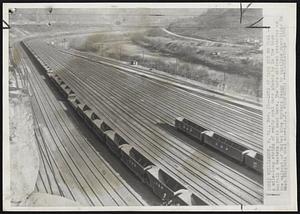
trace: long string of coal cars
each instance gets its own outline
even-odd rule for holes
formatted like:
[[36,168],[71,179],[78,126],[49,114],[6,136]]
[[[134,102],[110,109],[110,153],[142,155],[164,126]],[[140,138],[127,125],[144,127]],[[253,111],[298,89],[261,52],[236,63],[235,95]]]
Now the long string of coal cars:
[[90,109],[89,106],[81,102],[77,97],[73,90],[56,74],[54,75],[48,65],[44,63],[26,43],[27,42],[22,42],[23,47],[27,50],[46,71],[47,76],[51,79],[73,108],[81,117],[85,122],[98,137],[101,141],[106,143],[111,152],[115,155],[143,182],[150,187],[155,194],[160,198],[161,198],[165,205],[206,205],[205,202],[179,182],[153,163],[133,146],[127,142],[117,133],[113,130]]
[[188,119],[181,117],[175,119],[175,127],[179,130],[194,138],[207,145],[234,159],[248,167],[256,171],[256,172],[263,173],[263,157],[261,154],[249,149],[230,140],[225,138],[224,137],[190,121]]

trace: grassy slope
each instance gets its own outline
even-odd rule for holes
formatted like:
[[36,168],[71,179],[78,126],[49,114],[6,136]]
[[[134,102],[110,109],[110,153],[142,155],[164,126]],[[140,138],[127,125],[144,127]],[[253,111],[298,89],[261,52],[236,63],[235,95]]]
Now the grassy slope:
[[[168,26],[168,30],[180,35],[214,41],[218,41],[243,45],[244,47],[237,46],[233,47],[225,44],[197,41],[179,38],[168,34],[159,29],[149,30],[147,34],[137,35],[131,39],[136,44],[152,51],[174,57],[191,65],[202,65],[214,70],[230,74],[229,78],[226,82],[226,88],[242,93],[261,97],[262,77],[262,51],[260,48],[262,44],[262,29],[245,28],[261,18],[263,10],[249,9],[244,13],[242,24],[240,24],[240,13],[239,9],[210,9],[205,13],[196,17],[183,19],[179,19]],[[195,69],[195,66],[191,66],[190,69],[184,69],[180,75],[192,79],[210,84],[210,78],[204,80],[202,75],[198,74],[199,70]],[[222,84],[223,80],[220,76],[215,79],[217,85]],[[209,69],[205,69],[200,73],[204,74],[205,70],[210,73]]]
[[[228,72],[226,73],[238,74],[246,76],[250,75],[258,77],[261,76],[262,63],[260,58],[258,57],[262,52],[253,47],[247,48],[237,48],[225,46],[208,46],[202,42],[198,42],[178,39],[170,37],[163,32],[159,32],[157,31],[157,35],[153,35],[153,30],[150,35],[144,36],[139,36],[132,38],[133,42],[148,49],[157,50],[165,54],[169,54],[189,63],[194,63],[203,65],[208,66],[213,69]],[[214,55],[217,51],[219,55]]]
[[[151,29],[146,32],[139,33],[123,34],[95,35],[83,38],[78,38],[71,41],[71,47],[81,50],[96,52],[113,58],[120,59],[120,46],[122,49],[122,60],[129,61],[136,58],[144,67],[154,68],[201,82],[209,86],[218,87],[223,87],[225,75],[226,72],[225,91],[241,94],[261,97],[262,79],[262,52],[259,48],[262,35],[262,30],[253,29],[258,33],[250,33],[244,27],[252,21],[260,17],[259,11],[255,11],[254,15],[247,10],[244,19],[245,23],[242,27],[234,28],[235,24],[239,22],[239,13],[232,13],[231,10],[218,9],[218,11],[212,9],[215,15],[210,10],[205,14],[192,18],[184,19],[180,19],[175,23],[170,25],[169,29],[176,33],[181,35],[192,36],[205,32],[208,37],[204,39],[223,41],[241,44],[244,40],[255,39],[260,41],[256,44],[247,43],[247,46],[242,47],[232,46],[224,44],[178,38],[169,34],[158,28]],[[201,30],[194,28],[186,28],[179,32],[175,32],[174,27],[182,25],[191,26],[195,25],[197,21],[206,22],[206,29],[202,26]],[[120,40],[127,39],[131,41],[121,43],[105,43],[113,39]],[[208,28],[214,23],[214,28]],[[215,36],[214,31],[221,39]],[[102,42],[104,46],[99,46]],[[141,56],[144,52],[144,57]],[[234,35],[240,35],[235,37]]]
[[[245,12],[242,19],[242,23],[240,24],[240,9],[210,9],[204,14],[197,17],[181,20],[179,20],[169,25],[168,30],[181,35],[189,36],[197,38],[201,38],[218,41],[223,41],[235,43],[243,43],[247,38],[252,39],[256,39],[262,41],[262,30],[253,28],[244,28],[260,19],[262,16],[262,10],[258,9],[252,9],[248,8]],[[262,23],[256,24],[258,25]]]

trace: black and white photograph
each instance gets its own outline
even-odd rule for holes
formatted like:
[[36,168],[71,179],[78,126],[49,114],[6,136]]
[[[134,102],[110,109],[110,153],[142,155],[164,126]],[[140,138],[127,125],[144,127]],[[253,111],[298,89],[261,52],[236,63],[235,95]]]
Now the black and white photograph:
[[270,31],[263,21],[265,9],[245,3],[235,3],[234,7],[201,5],[185,7],[155,3],[138,6],[117,7],[119,4],[69,7],[49,4],[31,7],[29,3],[22,7],[8,7],[8,19],[2,22],[8,34],[8,120],[9,127],[8,158],[9,178],[7,199],[11,208],[50,207],[55,208],[121,207],[128,211],[138,207],[154,207],[179,209],[186,207],[196,208],[236,206],[239,210],[246,206],[264,206],[264,188],[272,189],[274,184],[279,192],[290,188],[282,180],[275,185],[273,180],[264,181],[265,170],[278,170],[266,165],[264,147],[264,59],[264,32]]

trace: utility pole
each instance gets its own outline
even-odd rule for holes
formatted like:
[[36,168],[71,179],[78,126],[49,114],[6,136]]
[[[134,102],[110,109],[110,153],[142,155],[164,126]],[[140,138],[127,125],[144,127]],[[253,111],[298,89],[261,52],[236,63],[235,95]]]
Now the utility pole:
[[49,17],[48,15],[49,19],[48,25],[50,26],[51,24],[51,16],[53,9],[54,8],[50,8],[49,11]]

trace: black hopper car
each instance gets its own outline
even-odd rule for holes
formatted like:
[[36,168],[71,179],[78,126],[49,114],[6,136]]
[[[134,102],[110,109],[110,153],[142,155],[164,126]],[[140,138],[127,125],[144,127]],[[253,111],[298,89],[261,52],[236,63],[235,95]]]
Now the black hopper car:
[[56,74],[52,72],[51,68],[42,61],[34,52],[25,41],[23,44],[36,60],[44,69],[44,72],[59,90],[63,96],[68,102],[73,109],[83,120],[87,125],[96,135],[101,141],[105,143],[111,152],[118,158],[144,183],[149,186],[156,195],[160,197],[165,205],[208,205],[205,202],[158,166],[151,161],[141,152],[131,145],[120,135],[116,132],[102,119],[89,107],[87,103],[83,103],[73,90]]
[[175,127],[179,130],[205,144],[232,158],[244,165],[254,170],[259,173],[263,173],[263,158],[262,154],[256,152],[234,142],[216,133],[194,123],[182,117],[178,117],[175,121]]
[[166,205],[207,205],[205,202],[174,179],[153,163],[133,146],[132,146],[126,141],[105,122],[96,115],[86,104],[82,104],[72,93],[69,97],[71,104],[85,122],[91,129],[107,146],[112,153],[118,158],[144,183],[150,187],[155,194],[163,200]]
[[191,192],[185,187],[153,163],[133,146],[127,143],[122,137],[112,130],[108,130],[103,133],[106,137],[105,141],[109,149],[144,183],[148,185],[157,196],[167,205],[205,205],[207,204],[197,196]]

